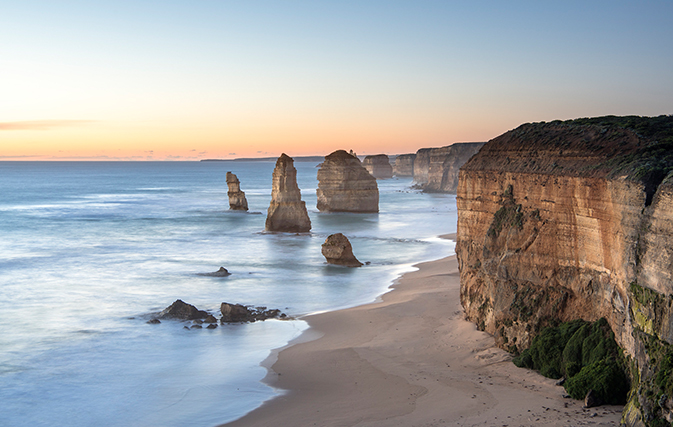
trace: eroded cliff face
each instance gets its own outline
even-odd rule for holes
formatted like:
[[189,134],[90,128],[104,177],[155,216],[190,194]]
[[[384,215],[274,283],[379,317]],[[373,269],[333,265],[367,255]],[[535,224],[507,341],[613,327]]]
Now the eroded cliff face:
[[488,142],[461,170],[457,194],[458,216],[457,252],[461,278],[461,299],[467,318],[494,336],[498,345],[511,351],[525,350],[541,328],[556,320],[565,321],[580,318],[591,321],[606,317],[620,345],[632,359],[641,381],[635,383],[625,420],[629,425],[640,425],[656,413],[664,419],[673,418],[673,400],[654,410],[642,382],[654,373],[643,370],[651,363],[652,353],[648,348],[647,335],[665,343],[673,343],[673,318],[671,305],[673,290],[673,172],[662,182],[661,175],[670,169],[651,169],[651,162],[638,163],[638,157],[657,144],[623,128],[559,123],[524,125]]
[[362,164],[365,168],[374,178],[379,179],[388,179],[392,178],[393,174],[393,169],[390,163],[388,155],[383,154],[377,155],[370,155],[366,156]]
[[416,157],[416,154],[403,154],[397,156],[393,168],[394,175],[400,177],[410,177],[414,175],[414,161]]
[[456,143],[448,146],[435,148],[426,148],[418,150],[416,154],[413,166],[413,174],[415,185],[419,188],[426,192],[438,192],[455,193],[457,190],[460,167],[468,161],[485,143]]
[[278,159],[272,177],[272,198],[268,211],[266,222],[266,231],[301,233],[310,231],[311,227],[311,223],[305,206],[305,202],[301,200],[301,193],[296,180],[296,170],[293,159],[283,153]]
[[318,181],[317,196],[317,208],[324,212],[340,212],[373,213],[378,212],[379,193],[376,180],[362,165],[359,159],[343,150],[337,150],[326,157],[317,174]]

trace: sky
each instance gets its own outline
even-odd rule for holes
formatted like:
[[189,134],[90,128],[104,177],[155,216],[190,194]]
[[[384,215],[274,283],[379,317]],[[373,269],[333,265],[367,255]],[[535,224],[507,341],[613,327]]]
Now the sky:
[[359,154],[399,154],[458,142],[487,141],[523,123],[605,115],[673,115],[673,1],[566,0],[562,1],[527,1],[321,0],[233,1],[222,0],[0,1],[0,160],[193,160],[216,158],[325,155],[337,149],[353,149]]

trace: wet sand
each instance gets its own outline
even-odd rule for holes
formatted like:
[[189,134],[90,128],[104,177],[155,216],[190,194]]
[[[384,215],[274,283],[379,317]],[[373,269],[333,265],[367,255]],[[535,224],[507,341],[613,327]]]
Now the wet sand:
[[288,391],[228,426],[464,426],[619,426],[621,405],[583,409],[583,402],[565,398],[563,388],[534,372],[514,366],[508,353],[495,347],[492,336],[476,330],[475,325],[465,320],[459,298],[459,276],[455,256],[417,265],[419,270],[403,275],[379,302],[343,310],[304,317],[311,327],[298,341],[273,354],[267,362],[272,367],[265,380],[268,385]]

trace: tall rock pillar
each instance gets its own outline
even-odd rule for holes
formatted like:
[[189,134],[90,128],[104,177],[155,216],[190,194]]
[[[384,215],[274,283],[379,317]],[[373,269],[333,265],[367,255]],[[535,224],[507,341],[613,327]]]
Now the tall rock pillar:
[[240,190],[240,182],[235,174],[228,172],[226,174],[226,180],[228,187],[228,196],[229,200],[230,210],[237,210],[248,211],[248,205],[246,197],[244,192]]
[[268,211],[266,222],[266,231],[279,232],[289,232],[298,233],[311,231],[311,223],[304,203],[301,199],[301,193],[296,180],[296,170],[294,166],[294,162],[292,158],[283,153],[278,159],[273,173],[272,198]]

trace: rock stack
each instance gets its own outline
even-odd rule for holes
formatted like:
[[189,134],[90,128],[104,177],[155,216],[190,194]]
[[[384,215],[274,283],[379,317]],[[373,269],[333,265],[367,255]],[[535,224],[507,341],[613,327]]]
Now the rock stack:
[[317,192],[317,207],[320,211],[330,212],[378,213],[379,194],[376,180],[362,165],[358,158],[343,150],[337,150],[326,157],[317,174],[319,182]]
[[304,203],[301,199],[301,193],[296,180],[296,176],[297,172],[293,164],[294,162],[292,158],[283,153],[278,159],[273,173],[272,194],[272,199],[268,211],[266,222],[266,231],[277,232],[287,232],[298,233],[311,231],[311,223]]
[[352,251],[352,247],[347,237],[340,233],[329,235],[322,247],[321,252],[326,259],[327,263],[332,264],[341,265],[349,267],[361,267],[363,264],[357,260]]
[[477,153],[484,144],[481,141],[476,143],[456,143],[452,145],[443,147],[419,149],[416,154],[413,165],[413,176],[416,187],[421,189],[426,192],[439,192],[456,193],[458,185],[458,178],[460,167],[468,161],[473,155]]
[[244,192],[240,190],[240,182],[235,174],[228,172],[226,174],[226,180],[228,187],[228,196],[229,200],[230,210],[240,210],[247,211],[248,207],[247,200]]
[[388,179],[392,178],[393,174],[393,169],[389,161],[389,157],[383,153],[378,155],[374,155],[366,156],[362,164],[366,168],[369,173],[377,179]]
[[398,155],[395,160],[394,169],[394,175],[400,177],[410,177],[414,175],[414,161],[416,157],[416,153],[412,154],[406,154]]

